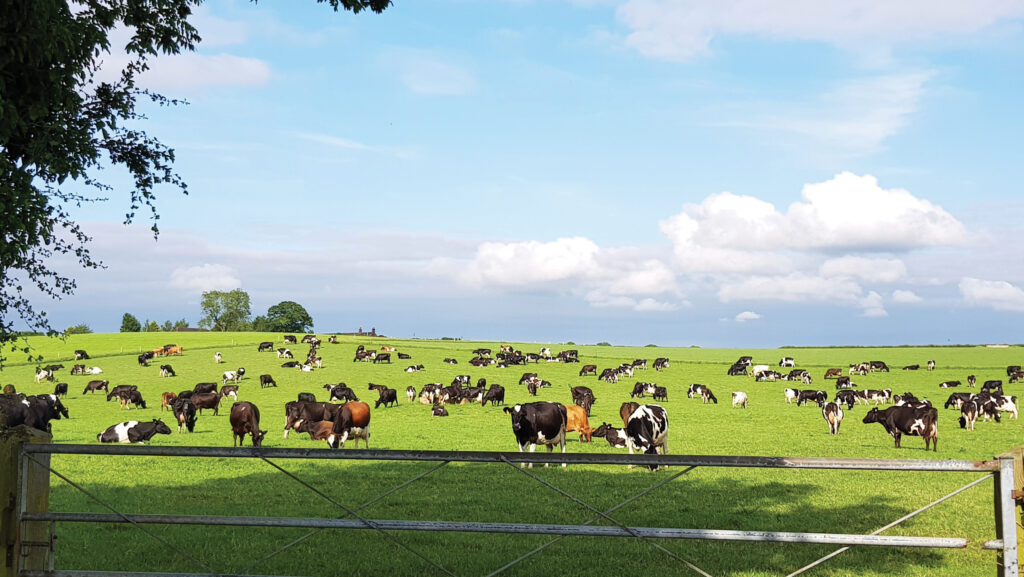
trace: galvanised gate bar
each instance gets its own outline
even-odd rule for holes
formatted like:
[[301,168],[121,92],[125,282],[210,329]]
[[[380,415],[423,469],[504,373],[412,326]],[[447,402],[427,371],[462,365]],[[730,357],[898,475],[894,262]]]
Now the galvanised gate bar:
[[[952,537],[919,537],[879,535],[886,530],[986,480],[993,478],[995,539],[983,543],[982,548],[996,550],[996,575],[1016,577],[1018,573],[1017,527],[1014,456],[1004,456],[988,461],[851,459],[693,455],[552,454],[488,452],[242,448],[80,445],[27,442],[19,447],[17,524],[21,535],[9,553],[8,574],[31,577],[83,574],[75,571],[54,571],[54,523],[129,523],[197,564],[203,571],[194,574],[103,572],[87,572],[91,575],[215,575],[220,573],[146,529],[151,524],[226,526],[293,527],[312,529],[305,537],[293,541],[265,558],[270,558],[322,529],[371,530],[415,555],[443,574],[453,573],[409,547],[387,531],[409,531],[551,535],[555,538],[488,574],[497,575],[567,536],[591,536],[629,538],[642,541],[702,575],[711,576],[696,564],[662,547],[657,541],[665,539],[695,539],[844,545],[842,548],[786,576],[797,576],[854,546],[956,548],[968,547],[968,539]],[[613,512],[698,467],[855,470],[917,472],[984,473],[982,477],[868,535],[625,526],[610,516]],[[453,462],[505,464],[593,512],[595,516],[581,525],[393,520],[365,519],[357,511],[371,503],[350,509],[277,465],[271,459],[334,459],[360,461],[404,461],[437,462],[435,467],[386,491],[371,504]],[[121,513],[49,466],[52,454],[260,459],[343,510],[342,519],[196,515],[141,515]],[[526,463],[561,465],[656,465],[676,467],[681,470],[639,494],[602,512],[519,466]],[[62,479],[108,509],[109,513],[51,512],[34,505],[33,493],[48,487],[51,474]],[[600,520],[611,525],[593,525]]]

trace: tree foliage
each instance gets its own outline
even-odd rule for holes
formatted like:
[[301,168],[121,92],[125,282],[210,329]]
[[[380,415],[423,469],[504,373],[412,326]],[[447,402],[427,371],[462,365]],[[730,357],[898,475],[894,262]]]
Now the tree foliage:
[[250,299],[248,294],[239,288],[231,291],[208,291],[203,293],[201,300],[202,317],[199,322],[199,326],[215,331],[241,331],[250,330],[252,326],[250,319]]
[[[128,172],[132,186],[115,192],[124,194],[125,224],[133,221],[140,210],[148,212],[154,236],[157,232],[156,193],[163,185],[187,194],[187,185],[173,169],[175,152],[137,127],[144,116],[136,109],[140,99],[166,106],[179,102],[138,87],[137,81],[154,56],[194,50],[201,39],[189,20],[201,0],[30,0],[0,2],[0,232],[0,355],[11,347],[29,351],[14,331],[16,323],[56,336],[45,311],[30,301],[28,286],[53,299],[72,294],[76,286],[74,279],[50,267],[51,257],[70,254],[86,269],[103,266],[88,250],[89,237],[74,219],[73,209],[83,203],[103,200],[115,190],[97,177],[100,170],[111,166]],[[387,0],[317,0],[339,11],[382,11],[391,4]],[[114,50],[123,50],[126,58],[123,68],[99,75],[101,63]],[[125,46],[111,46],[111,33],[123,30],[130,38]]]
[[83,334],[89,334],[93,333],[92,329],[88,325],[84,323],[80,323],[68,327],[63,331],[64,335]]
[[311,331],[314,325],[313,320],[304,307],[297,303],[292,301],[284,301],[269,307],[266,317],[269,331],[288,332],[299,332],[303,333]]
[[123,314],[120,332],[140,332],[142,327],[140,321],[133,315],[127,312]]

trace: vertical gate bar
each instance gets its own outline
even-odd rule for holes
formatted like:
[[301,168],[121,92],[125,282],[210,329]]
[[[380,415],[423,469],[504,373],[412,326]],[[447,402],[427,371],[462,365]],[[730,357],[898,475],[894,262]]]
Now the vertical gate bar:
[[997,576],[1002,577],[1018,577],[1019,573],[1018,562],[1018,551],[1016,521],[1016,503],[1013,498],[1014,482],[1014,461],[1012,457],[999,457],[1000,470],[995,476],[995,505],[996,537],[1003,540],[1003,547],[999,552],[997,558]]

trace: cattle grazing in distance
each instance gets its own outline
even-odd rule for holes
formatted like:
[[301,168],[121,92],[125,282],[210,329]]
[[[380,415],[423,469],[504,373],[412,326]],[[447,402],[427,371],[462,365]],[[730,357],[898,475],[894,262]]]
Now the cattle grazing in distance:
[[795,367],[795,362],[793,357],[782,357],[779,362],[779,367]]
[[136,408],[146,409],[147,407],[145,402],[142,397],[141,392],[137,390],[132,390],[129,392],[119,395],[121,407],[125,409],[128,405],[132,405]]
[[646,370],[647,368],[647,359],[635,359],[631,364],[635,369]]
[[286,344],[298,344],[297,337],[293,335],[284,335],[283,338],[283,342]]
[[221,353],[220,352],[216,352],[214,356],[215,364],[219,364],[223,363],[223,358]]
[[260,377],[260,384],[261,388],[273,387],[277,387],[277,385],[273,378],[270,374],[261,374]]
[[835,402],[831,402],[824,405],[822,409],[822,414],[829,427],[829,431],[831,435],[837,435],[844,416],[844,413],[841,407]]
[[359,401],[353,390],[342,383],[339,385],[331,387],[330,390],[329,401],[333,401],[337,400],[345,402]]
[[989,380],[985,381],[981,388],[982,392],[986,392],[987,391],[996,394],[1002,394],[1002,384],[1003,384],[1001,380]]
[[294,358],[294,354],[288,348],[280,347],[276,351],[277,358],[292,359]]
[[975,430],[975,424],[981,411],[981,404],[975,400],[969,400],[961,404],[961,415],[959,419],[960,428],[972,431]]
[[915,371],[920,369],[920,365],[918,364],[913,364],[911,365],[907,365],[902,367],[902,370],[909,371]]
[[861,391],[861,395],[865,402],[865,403],[874,401],[876,405],[889,402],[892,394],[891,389],[878,390],[869,389]]
[[732,407],[740,406],[746,410],[748,403],[748,397],[746,393],[737,391],[732,393]]
[[827,401],[827,393],[819,390],[802,390],[797,397],[797,405],[801,406],[809,402],[813,402],[822,408]]
[[973,375],[968,375],[967,380],[969,389],[970,388],[974,388],[976,383],[976,376],[972,374]]
[[835,398],[835,403],[842,405],[847,405],[848,409],[852,409],[854,405],[858,402],[859,396],[857,392],[850,390],[841,390],[836,393]]
[[[566,449],[566,429],[568,422],[566,407],[560,403],[546,402],[536,402],[524,404],[517,404],[511,407],[505,407],[503,411],[511,416],[512,429],[520,452],[524,452],[528,447],[531,454],[538,444],[547,445],[549,454],[553,449],[555,445],[560,445],[563,453]],[[520,465],[525,468],[525,463]]]
[[579,373],[580,377],[592,374],[596,376],[597,374],[597,365],[589,364],[583,365]]
[[605,381],[610,383],[614,383],[618,382],[618,374],[615,369],[611,368],[607,368],[603,370],[598,378]]
[[727,372],[728,376],[746,376],[747,372],[748,366],[744,364],[734,364],[730,366]]
[[888,365],[882,361],[871,361],[869,363],[871,371],[879,371],[890,372]]
[[152,422],[142,423],[135,421],[123,422],[109,427],[97,436],[98,442],[109,443],[115,442],[126,443],[136,443],[143,444],[157,434],[170,434],[172,430],[161,420],[155,418]]
[[636,382],[630,396],[632,398],[640,397],[644,397],[647,393],[653,394],[655,385],[652,383],[640,382]]
[[927,370],[932,371],[935,369],[936,364],[934,360],[929,360],[927,363]]
[[668,399],[667,387],[661,386],[655,386],[653,391],[652,396],[655,401],[667,401]]
[[138,364],[141,366],[148,367],[149,365],[148,361],[152,358],[151,353],[143,353],[138,356]]
[[258,348],[258,352],[262,352],[266,351],[268,352],[274,350],[274,343],[270,341],[267,341],[259,343]]
[[567,417],[565,432],[578,431],[579,438],[579,442],[591,442],[591,431],[586,411],[583,407],[575,405],[564,405]]
[[216,393],[219,386],[215,383],[197,383],[193,389],[193,393],[199,394],[202,393]]
[[382,362],[386,362],[390,365],[391,361],[390,353],[378,353],[373,359],[373,363],[376,364]]
[[937,451],[937,424],[938,412],[934,407],[918,408],[907,406],[899,406],[880,410],[876,407],[871,409],[864,417],[863,423],[880,423],[894,439],[896,448],[900,448],[902,434],[924,437],[927,451],[931,447],[933,451]]
[[54,392],[53,394],[57,396],[67,396],[68,392],[68,383],[57,383],[55,386]]
[[39,369],[35,375],[35,381],[37,385],[44,380],[53,381],[54,377],[53,372],[45,369]]
[[90,358],[86,351],[80,349],[74,351],[74,360],[78,361],[79,360],[89,360]]
[[227,397],[232,397],[236,402],[238,399],[238,395],[237,393],[238,389],[238,385],[226,385],[221,388],[220,392],[222,396]]
[[592,430],[591,435],[593,437],[605,438],[612,448],[626,448],[627,444],[627,437],[624,428],[613,428],[607,423],[602,423],[600,426]]
[[[666,412],[660,405],[641,405],[628,417],[626,425],[627,445],[631,455],[635,451],[646,454],[667,454],[668,425],[669,425]],[[658,470],[658,465],[649,465],[650,470],[654,471]]]
[[85,372],[86,366],[83,364],[74,364],[71,370],[71,375],[82,375],[86,374]]
[[379,398],[375,403],[374,408],[379,408],[382,403],[385,407],[398,406],[398,400],[397,391],[382,385],[369,384],[368,390],[378,390]]
[[406,394],[409,402],[413,402],[416,397],[416,391],[415,387],[411,386],[408,386],[406,390]]
[[951,393],[943,407],[947,409],[952,408],[957,409],[961,409],[964,403],[971,400],[975,396],[971,393]]
[[439,404],[434,404],[432,408],[432,416],[437,417],[445,417],[450,415],[444,406]]
[[825,373],[823,379],[837,378],[841,376],[842,372],[840,368],[828,368]]
[[243,446],[245,435],[250,435],[253,447],[260,447],[267,431],[259,429],[260,415],[258,408],[255,404],[247,401],[241,401],[233,404],[230,411],[229,421],[233,432],[233,446]]
[[504,387],[498,384],[492,384],[488,390],[483,396],[481,400],[481,405],[486,405],[489,403],[493,406],[504,405],[505,390]]
[[108,394],[105,401],[109,402],[113,397],[119,397],[132,391],[137,390],[137,385],[119,385],[108,391]]
[[159,373],[160,377],[175,377],[176,374],[173,368],[170,364],[164,364],[160,365],[160,369]]
[[653,364],[654,370],[661,371],[670,367],[670,363],[668,358],[656,358]]
[[94,393],[98,390],[108,391],[109,381],[105,380],[93,380],[88,383],[83,391],[83,395],[90,392]]
[[841,376],[837,378],[835,386],[836,390],[847,388],[855,388],[856,384],[851,380],[849,376]]
[[190,397],[183,397],[179,395],[172,403],[171,408],[173,414],[178,425],[178,432],[181,433],[184,426],[188,433],[193,432],[197,419],[197,410]]
[[701,396],[704,404],[708,404],[710,402],[714,404],[718,404],[718,400],[709,388],[705,386],[701,391]]

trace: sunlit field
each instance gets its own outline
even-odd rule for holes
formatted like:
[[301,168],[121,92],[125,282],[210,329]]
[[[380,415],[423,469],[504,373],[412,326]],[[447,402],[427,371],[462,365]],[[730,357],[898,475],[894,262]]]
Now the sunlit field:
[[[406,400],[405,387],[437,382],[447,385],[460,373],[506,387],[506,404],[544,400],[571,403],[569,388],[586,384],[597,396],[589,424],[620,424],[619,409],[639,380],[667,387],[671,454],[986,460],[1024,442],[1024,425],[1017,419],[978,423],[975,432],[958,428],[959,411],[941,408],[950,392],[966,390],[967,375],[1006,381],[1005,366],[1023,364],[1021,348],[856,348],[744,350],[416,340],[340,337],[338,344],[322,343],[323,368],[310,373],[284,368],[274,352],[257,352],[257,343],[269,340],[282,347],[282,334],[232,333],[136,333],[74,336],[65,342],[40,338],[30,341],[47,364],[62,363],[56,382],[68,382],[70,419],[53,422],[54,443],[97,443],[96,434],[123,420],[173,419],[159,407],[161,392],[189,390],[198,382],[218,381],[225,370],[247,369],[238,397],[260,407],[266,447],[327,448],[296,432],[283,439],[284,403],[307,391],[326,401],[325,383],[346,382],[371,408],[376,397],[368,382],[399,389],[398,407],[372,409],[371,449],[516,451],[508,417],[499,406],[449,405],[450,417],[432,418],[430,407]],[[629,526],[853,533],[867,534],[981,476],[964,473],[852,472],[698,468],[612,514]],[[52,467],[121,512],[342,518],[346,512],[261,460],[134,457],[53,456]],[[429,562],[373,531],[323,531],[256,565],[252,564],[306,533],[302,529],[149,526],[150,530],[219,572],[303,575],[419,575],[439,573]],[[582,524],[595,514],[507,465],[451,464],[358,511],[364,518]],[[725,373],[740,354],[777,367],[780,357],[791,356],[832,399],[835,381],[822,379],[826,369],[864,361],[883,360],[893,371],[852,377],[859,387],[912,392],[940,408],[938,452],[925,452],[922,438],[905,436],[900,450],[879,424],[862,424],[865,404],[847,411],[839,436],[830,436],[818,406],[787,405],[782,389],[802,383],[761,382]],[[990,480],[885,534],[968,537],[966,550],[854,549],[807,573],[811,575],[991,575],[995,569],[995,553],[979,549],[982,542],[995,538]],[[57,527],[57,569],[203,572],[203,568],[130,526],[62,524]],[[667,554],[645,543],[619,538],[570,537],[506,571],[502,575],[695,575]],[[836,549],[832,546],[658,540],[658,544],[713,575],[762,576],[786,574]],[[543,536],[394,532],[392,538],[456,575],[486,575],[552,538]],[[348,508],[356,508],[437,464],[278,459],[277,464]],[[671,467],[654,472],[622,466],[535,467],[531,472],[602,511],[681,471]],[[579,349],[580,365],[546,362],[506,368],[469,366],[474,348],[487,347],[496,352],[502,343],[524,351]],[[192,434],[157,435],[151,446],[232,446],[228,399],[217,417],[205,410]],[[643,358],[651,365],[656,357],[669,357],[671,366],[660,373],[650,368],[615,384],[577,375],[583,363],[605,368]],[[102,393],[82,394],[91,379],[138,385],[148,409],[125,409]],[[52,478],[52,511],[109,511],[58,478]],[[54,383],[33,383],[34,366],[10,357],[0,379],[29,394],[52,392]],[[376,349],[387,344],[413,358],[380,365],[352,361],[357,344]],[[70,376],[73,350],[86,349],[101,376]],[[183,346],[185,354],[138,365],[138,353],[172,343]],[[568,452],[609,453],[619,452],[599,437],[587,445],[569,432]],[[535,372],[554,385],[532,397],[518,382],[523,372]],[[685,395],[691,382],[710,386],[720,403],[706,405]],[[751,400],[747,409],[730,407],[732,391],[745,391]],[[269,372],[280,386],[261,390],[258,375]],[[160,378],[158,365],[170,362],[178,376]],[[939,389],[947,379],[965,383],[959,389]],[[301,361],[308,346],[287,345]],[[403,372],[412,364],[424,364],[422,373]],[[1017,383],[1005,386],[1006,394],[1018,394]],[[900,367],[921,364],[919,371],[900,371]],[[935,371],[923,370],[928,360],[936,361]],[[225,363],[215,364],[214,353],[221,352]]]

